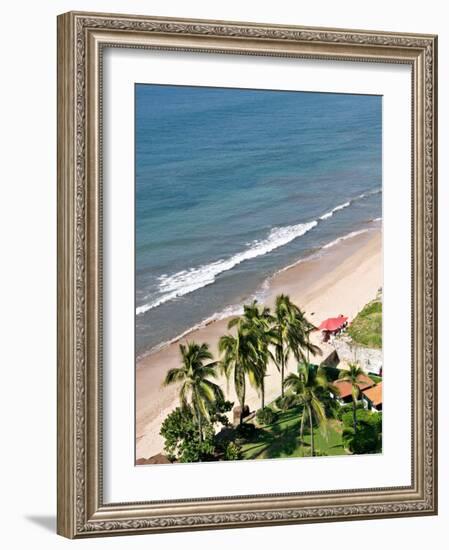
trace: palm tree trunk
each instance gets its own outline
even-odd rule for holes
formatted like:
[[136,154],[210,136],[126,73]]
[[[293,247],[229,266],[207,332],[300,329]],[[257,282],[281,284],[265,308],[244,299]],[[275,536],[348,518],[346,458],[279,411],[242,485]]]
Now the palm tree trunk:
[[284,357],[282,354],[281,365],[281,396],[284,397]]
[[263,377],[261,384],[261,408],[264,409],[265,405],[265,388],[264,379]]
[[304,434],[305,416],[305,409],[304,407],[302,417],[301,417],[300,436],[301,444],[305,443],[304,442]]
[[240,411],[240,420],[239,424],[241,427],[243,423],[243,419],[245,404],[245,395],[243,395],[241,399],[242,400],[239,400],[241,410]]
[[245,387],[245,377],[244,373],[241,380],[239,382],[239,376],[240,378],[242,373],[234,368],[234,381],[236,392],[240,407],[240,414],[239,425],[241,426],[243,422],[243,418],[245,403],[246,388]]
[[311,445],[311,455],[313,458],[314,454],[314,439],[313,424],[313,420],[312,415],[310,410],[309,412],[309,419],[310,427]]
[[199,440],[201,444],[203,441],[202,424],[201,420],[201,416],[198,412],[197,415],[198,422],[199,436]]
[[307,364],[310,364],[310,333],[307,333],[307,345],[308,343],[307,350]]
[[355,389],[357,393],[353,393],[353,424],[354,432],[356,431],[357,427],[357,417],[356,413],[357,407],[357,398],[359,389],[357,385],[356,384]]
[[354,432],[356,432],[357,424],[356,409],[356,401],[357,400],[353,399],[353,424]]

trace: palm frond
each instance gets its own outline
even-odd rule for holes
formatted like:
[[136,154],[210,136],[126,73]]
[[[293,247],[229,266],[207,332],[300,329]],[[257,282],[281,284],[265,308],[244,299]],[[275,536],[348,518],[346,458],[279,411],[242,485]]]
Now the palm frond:
[[238,317],[234,317],[236,318],[232,318],[228,323],[227,328],[230,329],[239,324],[240,320]]
[[184,380],[186,373],[182,366],[181,368],[173,368],[168,371],[164,380],[163,385],[166,386]]

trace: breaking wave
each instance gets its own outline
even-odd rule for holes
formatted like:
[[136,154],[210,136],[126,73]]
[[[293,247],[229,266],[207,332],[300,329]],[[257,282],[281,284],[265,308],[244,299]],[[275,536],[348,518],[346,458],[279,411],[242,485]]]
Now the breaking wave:
[[333,216],[334,213],[350,206],[352,201],[349,201],[337,206],[330,211],[324,214],[318,219],[323,220],[324,220],[329,218]]
[[327,249],[332,247],[341,242],[367,232],[370,231],[367,229],[360,229],[362,230],[354,231],[338,238],[322,246],[322,249]]
[[[353,202],[375,194],[382,193],[381,188],[372,191],[368,191],[335,207],[322,215],[318,219],[305,223],[272,228],[265,239],[252,241],[246,249],[228,258],[218,260],[201,266],[179,271],[170,275],[166,274],[162,275],[158,278],[159,286],[159,296],[152,301],[146,303],[136,308],[136,315],[140,315],[176,298],[184,296],[214,283],[218,275],[232,269],[243,262],[262,256],[304,235],[317,226],[319,222],[329,219],[337,212],[349,207]],[[361,233],[356,232],[340,238],[322,247],[328,248],[341,241]]]
[[266,254],[282,246],[303,235],[315,227],[319,223],[315,220],[310,222],[271,229],[267,237],[262,240],[257,240],[250,244],[248,248],[226,259],[221,259],[199,267],[180,271],[171,275],[163,275],[159,277],[159,290],[162,295],[153,301],[136,308],[136,315],[141,314],[173,299],[190,293],[214,283],[218,275],[235,267],[243,262]]

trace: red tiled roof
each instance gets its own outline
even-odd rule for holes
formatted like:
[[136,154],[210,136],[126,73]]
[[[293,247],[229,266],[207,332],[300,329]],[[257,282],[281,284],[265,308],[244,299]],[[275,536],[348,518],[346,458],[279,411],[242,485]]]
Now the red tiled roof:
[[[332,384],[337,387],[339,391],[338,397],[345,398],[352,394],[352,385],[349,381],[343,380],[337,380]],[[358,377],[358,386],[362,391],[373,386],[374,386],[374,382],[366,375],[362,375]]]
[[377,385],[363,391],[363,394],[376,406],[381,405],[382,403],[382,382],[381,382],[377,384]]

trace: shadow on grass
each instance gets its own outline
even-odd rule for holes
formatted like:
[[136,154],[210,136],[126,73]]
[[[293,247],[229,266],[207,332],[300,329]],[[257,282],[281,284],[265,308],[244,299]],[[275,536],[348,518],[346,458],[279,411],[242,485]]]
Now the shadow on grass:
[[248,446],[244,453],[246,459],[269,458],[277,458],[281,456],[292,456],[297,452],[300,445],[299,434],[300,423],[297,410],[292,410],[279,415],[277,420],[270,425],[257,428],[251,438],[246,440],[244,444]]
[[282,455],[292,455],[297,450],[299,443],[298,430],[288,426],[285,430],[279,430],[278,434],[274,430],[270,432],[262,429],[258,430],[257,435],[257,443],[256,443],[245,451],[245,458],[250,459],[262,458],[262,454],[264,458],[276,458]]
[[[305,427],[303,440],[300,439],[300,423],[301,413],[300,409],[296,408],[287,411],[278,413],[277,419],[272,424],[258,427],[244,442],[244,459],[250,459],[292,457],[310,456],[310,432],[307,425]],[[315,448],[326,454],[344,454],[344,448],[341,442],[341,437],[336,428],[336,424],[332,423],[327,437],[321,433],[319,429],[315,427]]]

